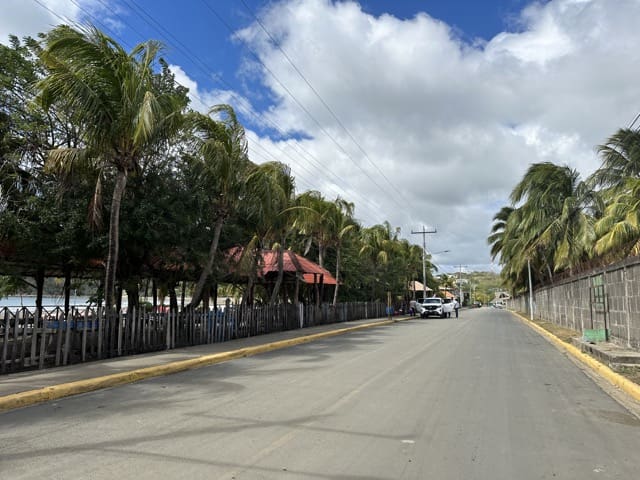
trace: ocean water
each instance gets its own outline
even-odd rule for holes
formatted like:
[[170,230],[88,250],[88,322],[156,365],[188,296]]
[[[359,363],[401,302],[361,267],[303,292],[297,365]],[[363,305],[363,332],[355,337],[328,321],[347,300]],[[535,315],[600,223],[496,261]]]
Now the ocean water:
[[[0,298],[0,307],[35,307],[36,303],[36,296],[26,295],[21,296],[11,296]],[[47,307],[64,306],[64,296],[43,296],[43,307]],[[70,305],[74,306],[87,306],[89,298],[88,296],[71,296],[70,301]]]

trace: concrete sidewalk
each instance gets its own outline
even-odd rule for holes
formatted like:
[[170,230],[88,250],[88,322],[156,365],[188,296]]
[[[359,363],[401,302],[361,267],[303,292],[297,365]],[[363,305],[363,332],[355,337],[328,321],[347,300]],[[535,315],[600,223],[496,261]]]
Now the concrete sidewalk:
[[589,354],[603,363],[614,369],[627,366],[640,367],[640,351],[626,348],[620,346],[610,342],[594,343],[587,342],[581,338],[573,338],[572,343],[583,352]]
[[137,381],[147,378],[174,373],[273,350],[360,330],[388,325],[412,317],[400,316],[389,321],[386,317],[382,318],[331,324],[268,334],[224,342],[115,358],[41,370],[35,370],[5,375],[0,377],[0,412],[58,398]]

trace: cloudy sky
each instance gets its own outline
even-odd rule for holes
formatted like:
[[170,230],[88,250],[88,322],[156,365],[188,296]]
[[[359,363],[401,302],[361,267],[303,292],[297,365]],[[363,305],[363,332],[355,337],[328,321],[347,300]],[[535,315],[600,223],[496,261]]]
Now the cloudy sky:
[[340,196],[355,203],[357,218],[366,226],[388,221],[412,242],[422,245],[422,236],[410,233],[425,228],[438,231],[427,236],[427,248],[443,271],[493,269],[486,242],[493,215],[508,202],[509,193],[531,163],[549,161],[574,167],[586,178],[599,164],[594,148],[621,127],[629,126],[640,109],[640,0],[558,0],[531,2],[524,0],[450,0],[364,1],[296,0],[2,0],[0,39],[5,43],[9,34],[34,35],[60,23],[93,23],[128,47],[152,37],[166,44],[165,56],[181,84],[190,87],[193,107],[203,111],[215,103],[230,103],[240,114],[250,139],[250,157],[257,163],[276,159],[291,165],[299,191],[319,190],[329,199]]

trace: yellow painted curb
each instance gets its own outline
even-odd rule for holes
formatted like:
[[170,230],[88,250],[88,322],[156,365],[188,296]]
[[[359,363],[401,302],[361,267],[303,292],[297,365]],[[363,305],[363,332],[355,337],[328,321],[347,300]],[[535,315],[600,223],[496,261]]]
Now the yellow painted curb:
[[574,346],[563,341],[554,335],[538,325],[516,312],[510,311],[526,324],[549,340],[560,349],[565,351],[594,371],[613,385],[619,388],[636,400],[640,402],[640,386],[617,373],[610,368]]
[[254,355],[351,332],[394,323],[399,320],[385,320],[376,322],[309,335],[265,344],[253,347],[247,347],[227,352],[200,356],[196,358],[178,361],[156,366],[141,368],[135,370],[61,384],[17,393],[0,397],[0,412],[32,405],[43,402],[92,391],[130,383],[150,378],[215,364],[235,359]]

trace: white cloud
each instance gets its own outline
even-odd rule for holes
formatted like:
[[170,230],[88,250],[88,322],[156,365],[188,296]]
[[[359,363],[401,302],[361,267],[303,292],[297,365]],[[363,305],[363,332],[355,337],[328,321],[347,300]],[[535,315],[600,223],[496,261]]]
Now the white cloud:
[[236,111],[248,117],[258,119],[260,118],[253,108],[249,100],[234,91],[217,89],[209,90],[205,90],[201,89],[196,81],[189,77],[182,67],[177,65],[169,65],[170,70],[174,74],[175,80],[179,85],[186,87],[189,91],[188,95],[191,101],[191,108],[204,113],[208,112],[213,106],[220,104],[228,104],[233,106]]
[[[486,239],[494,213],[507,202],[509,193],[532,162],[548,161],[567,164],[588,176],[599,164],[593,148],[633,119],[640,108],[640,29],[636,28],[640,12],[639,0],[555,0],[530,3],[511,28],[482,43],[467,44],[448,25],[423,13],[404,21],[387,14],[377,17],[364,13],[356,2],[323,0],[284,0],[267,4],[260,16],[264,25],[337,116],[338,122],[257,24],[236,32],[235,39],[250,46],[278,80],[248,56],[241,66],[246,85],[265,85],[269,91],[207,89],[179,65],[171,67],[178,81],[190,89],[193,107],[203,112],[216,103],[229,103],[253,123],[296,134],[284,141],[248,133],[251,157],[258,162],[277,159],[290,164],[300,189],[318,189],[330,198],[340,195],[356,203],[356,216],[368,225],[386,220],[403,229],[403,234],[420,244],[421,240],[409,232],[424,225],[437,227],[439,233],[428,238],[429,251],[452,250],[439,258],[440,266],[490,264]],[[12,14],[0,17],[0,41],[6,42],[9,32],[20,36],[48,30],[62,21],[31,0],[3,0],[3,10]],[[40,0],[55,12],[73,21],[81,21],[86,13],[69,0]],[[97,12],[105,0],[77,0],[86,11]],[[263,105],[269,97],[274,103],[258,112],[252,104]],[[102,21],[115,21],[105,11]]]
[[3,11],[7,12],[10,11],[10,15],[0,15],[0,42],[7,43],[9,35],[15,35],[20,38],[27,36],[34,36],[39,32],[46,32],[56,25],[62,23],[61,19],[51,12],[54,12],[61,17],[73,21],[77,20],[79,12],[79,8],[71,2],[63,0],[41,0],[42,6],[37,3],[32,1],[16,0],[3,0],[2,5]]
[[[271,4],[261,15],[264,25],[373,161],[396,188],[390,187],[257,24],[237,32],[236,38],[250,45],[279,80],[275,79],[259,65],[252,65],[277,100],[266,115],[286,131],[303,131],[312,138],[300,143],[320,161],[320,168],[300,153],[298,161],[285,160],[305,183],[322,189],[331,184],[348,193],[356,204],[356,212],[368,225],[386,220],[403,227],[404,235],[424,224],[438,227],[438,234],[429,238],[430,250],[452,249],[447,256],[451,264],[490,264],[486,240],[493,214],[508,201],[508,194],[532,162],[549,161],[568,164],[587,177],[599,164],[593,148],[633,118],[640,105],[640,50],[640,33],[635,22],[640,16],[640,3],[636,0],[559,0],[532,4],[522,11],[517,31],[500,33],[482,45],[464,43],[447,25],[422,13],[404,21],[389,15],[374,17],[363,12],[357,3],[322,0],[293,0]],[[268,139],[256,137],[252,140],[277,157],[277,144]],[[329,133],[349,155],[339,149],[325,132]],[[298,106],[298,101],[312,114],[313,120]],[[284,83],[297,102],[281,87]],[[341,183],[325,172],[341,177]]]
[[99,25],[104,25],[116,31],[122,28],[121,22],[115,17],[121,10],[119,6],[113,2],[108,3],[103,0],[77,0],[73,2],[65,0],[8,0],[2,0],[2,6],[3,12],[11,12],[0,16],[0,43],[8,44],[9,35],[14,35],[20,38],[27,36],[35,36],[39,33],[47,32],[55,26],[63,23],[70,24],[78,23],[83,24],[89,22]]

